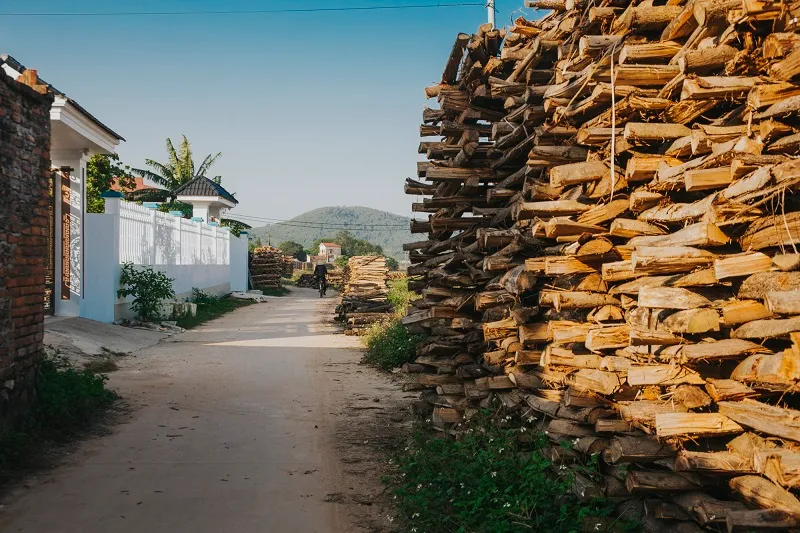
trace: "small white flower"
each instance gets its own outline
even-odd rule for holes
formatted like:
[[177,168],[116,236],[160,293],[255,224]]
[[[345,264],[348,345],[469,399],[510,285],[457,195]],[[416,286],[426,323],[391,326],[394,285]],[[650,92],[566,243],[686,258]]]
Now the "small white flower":
[[412,515],[412,519],[414,518],[418,518],[420,515],[421,514],[417,512]]
[[414,533],[416,533],[418,531],[416,527],[412,527],[414,528],[411,528],[411,532]]
[[405,447],[404,451],[405,449],[405,451],[409,451],[409,447]]
[[461,489],[464,489],[465,487],[464,483],[461,483],[460,485]]
[[430,423],[431,421],[431,419],[426,419],[426,423]]
[[394,521],[394,517],[393,517],[389,515],[387,515],[387,518],[390,523]]
[[489,443],[491,443],[495,440],[492,438],[490,440],[489,438]]
[[523,433],[527,431],[528,430],[524,427],[521,427],[520,430],[521,433]]
[[572,445],[574,446],[578,444],[579,442],[579,438],[576,438],[572,440]]
[[500,448],[502,449],[499,449],[498,453],[502,453],[504,450],[504,448]]
[[568,468],[564,465],[560,465],[559,467],[559,471],[566,471],[567,469]]
[[494,471],[491,473],[491,477],[493,478],[497,477],[497,473],[498,472]]
[[508,508],[512,505],[508,502],[507,502],[503,505],[504,508]]
[[600,531],[601,525],[601,523],[596,523],[598,524],[595,524],[594,530],[596,531]]
[[417,486],[417,490],[418,490],[422,489],[423,485],[422,484],[418,484]]

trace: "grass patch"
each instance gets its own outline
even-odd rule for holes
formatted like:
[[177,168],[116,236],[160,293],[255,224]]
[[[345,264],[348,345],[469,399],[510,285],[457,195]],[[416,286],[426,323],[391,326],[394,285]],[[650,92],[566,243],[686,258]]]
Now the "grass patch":
[[[513,428],[501,428],[485,414],[476,422],[470,423],[468,431],[457,438],[433,433],[430,429],[417,431],[409,448],[393,460],[397,471],[385,481],[394,494],[398,509],[395,521],[400,523],[401,531],[436,533],[466,532],[479,533],[543,532],[562,533],[585,531],[585,522],[591,518],[592,529],[599,531],[640,531],[640,524],[611,519],[614,505],[608,500],[581,501],[570,493],[573,478],[570,470],[555,468],[542,452],[548,439],[528,424]],[[597,462],[579,467],[586,476],[597,475]]]
[[49,354],[42,359],[36,385],[36,401],[29,415],[19,428],[5,428],[0,435],[0,477],[5,480],[22,470],[34,466],[46,448],[55,444],[62,444],[74,437],[91,425],[117,398],[116,393],[106,388],[106,377],[89,369],[76,369],[65,357]]
[[423,335],[411,333],[405,325],[403,325],[399,317],[395,316],[386,320],[372,324],[362,337],[362,342],[366,348],[362,361],[367,364],[375,365],[384,370],[389,370],[399,367],[404,363],[413,361],[416,357],[416,347],[424,339]]
[[278,297],[287,295],[291,292],[288,288],[284,287],[278,288],[270,288],[262,289],[262,294],[269,296],[276,296]]
[[84,368],[90,372],[101,373],[106,373],[115,371],[119,369],[119,368],[116,362],[109,358],[103,357],[95,360],[89,361],[84,363]]
[[254,304],[253,300],[234,298],[228,296],[220,297],[206,294],[200,290],[195,288],[190,301],[197,304],[197,312],[195,316],[186,316],[179,318],[176,322],[178,326],[187,329],[191,329],[205,322],[215,319],[236,309]]

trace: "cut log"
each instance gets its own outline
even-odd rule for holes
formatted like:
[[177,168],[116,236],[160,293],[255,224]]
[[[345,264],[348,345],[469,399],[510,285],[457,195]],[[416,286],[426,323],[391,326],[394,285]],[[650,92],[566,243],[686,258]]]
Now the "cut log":
[[683,346],[680,350],[680,356],[689,363],[707,360],[717,360],[735,358],[743,358],[754,353],[769,353],[769,349],[752,342],[740,339],[725,339],[717,341]]
[[781,510],[796,516],[800,515],[800,501],[794,495],[770,481],[758,476],[741,476],[731,480],[729,484],[731,489],[738,493],[747,502],[758,507],[764,508]]
[[643,471],[629,471],[626,477],[626,486],[629,492],[633,494],[652,493],[686,492],[702,488],[702,482],[697,478],[690,475],[667,472]]
[[627,324],[624,325],[617,325],[590,329],[586,336],[585,344],[586,348],[592,351],[601,351],[607,349],[621,348],[628,346],[629,342],[630,328]]
[[604,457],[610,464],[627,463],[643,463],[654,462],[663,459],[674,457],[676,452],[674,448],[669,444],[660,442],[654,438],[646,437],[622,436],[612,439],[609,446],[604,453]]
[[733,326],[757,320],[769,318],[773,316],[771,312],[760,302],[753,300],[734,300],[723,305],[722,310],[723,320],[727,326]]
[[773,313],[793,315],[800,315],[800,290],[794,290],[790,291],[773,291],[766,294],[765,301],[767,309]]
[[756,473],[751,462],[737,453],[729,452],[700,452],[681,450],[678,454],[675,463],[675,470],[680,472],[683,471],[693,471],[707,473],[712,473],[730,475],[743,475]]
[[720,317],[716,310],[710,309],[687,309],[672,314],[659,322],[658,328],[663,329],[672,333],[689,334],[695,334],[712,332],[720,330]]
[[712,301],[702,295],[685,288],[661,287],[644,287],[639,291],[638,300],[638,306],[643,307],[662,309],[692,309],[712,306]]
[[664,142],[691,135],[692,130],[681,124],[630,122],[625,125],[624,134],[624,138],[627,140],[643,142]]
[[771,319],[757,320],[743,324],[732,332],[732,337],[739,339],[763,339],[781,337],[785,337],[794,332],[800,332],[800,317],[793,317],[785,319]]
[[627,381],[630,386],[634,387],[638,386],[659,385],[664,386],[669,385],[692,384],[701,385],[705,384],[705,380],[696,372],[684,367],[669,365],[649,365],[645,366],[634,366],[629,369],[627,375]]
[[688,437],[700,437],[742,433],[743,429],[740,425],[723,415],[716,413],[668,413],[656,415],[656,432],[659,437],[683,436]]
[[742,426],[748,427],[765,434],[800,442],[800,412],[766,404],[750,399],[746,399],[740,402],[731,402],[725,401],[718,404],[720,413],[730,418]]
[[727,513],[726,520],[727,529],[728,533],[744,533],[754,531],[787,531],[800,526],[800,517],[794,514],[778,509],[763,509],[759,510],[753,510],[731,511]]
[[761,272],[765,272],[773,269],[772,259],[768,256],[759,252],[751,252],[749,253],[737,254],[720,258],[714,259],[714,272],[717,279],[720,280],[736,277],[746,276]]

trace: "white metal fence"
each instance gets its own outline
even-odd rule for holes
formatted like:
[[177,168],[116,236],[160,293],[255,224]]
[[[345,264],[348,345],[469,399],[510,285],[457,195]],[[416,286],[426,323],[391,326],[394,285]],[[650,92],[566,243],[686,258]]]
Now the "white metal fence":
[[226,228],[217,227],[171,215],[133,203],[122,201],[120,205],[120,234],[119,257],[120,263],[130,262],[141,265],[167,266],[184,265],[230,265],[229,248],[230,234]]
[[114,198],[106,200],[106,214],[88,214],[86,220],[86,267],[87,293],[81,306],[81,316],[107,322],[129,316],[129,301],[116,299],[121,264],[128,262],[138,265],[147,265],[164,272],[172,279],[177,299],[188,297],[194,288],[217,294],[235,290],[247,290],[247,236],[238,238],[230,234],[227,228],[213,226],[164,213],[133,203]]

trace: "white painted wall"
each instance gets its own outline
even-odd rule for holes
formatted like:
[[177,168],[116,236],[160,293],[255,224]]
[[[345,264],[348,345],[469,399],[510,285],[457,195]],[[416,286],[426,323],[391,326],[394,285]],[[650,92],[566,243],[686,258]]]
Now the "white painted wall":
[[128,262],[138,265],[150,265],[172,278],[177,301],[188,298],[195,287],[212,294],[223,294],[236,290],[245,290],[247,277],[247,237],[237,238],[231,235],[227,229],[185,219],[117,199],[106,199],[106,214],[86,216],[86,279],[91,281],[87,284],[82,316],[95,320],[107,322],[122,318],[132,318],[129,299],[116,299],[116,293],[122,264]]

